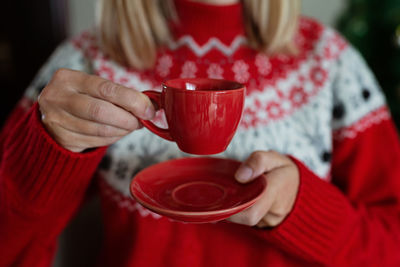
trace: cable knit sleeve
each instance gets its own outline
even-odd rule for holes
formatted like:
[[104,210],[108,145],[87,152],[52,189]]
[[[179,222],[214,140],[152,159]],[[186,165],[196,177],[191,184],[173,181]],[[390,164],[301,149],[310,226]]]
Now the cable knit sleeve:
[[335,73],[332,85],[334,106],[332,118],[333,138],[332,181],[329,183],[319,178],[300,162],[295,159],[300,171],[300,188],[294,208],[282,224],[271,230],[258,230],[262,235],[279,247],[292,255],[296,255],[304,260],[328,266],[400,266],[400,257],[398,246],[400,239],[400,148],[399,139],[382,94],[372,74],[358,53],[351,47],[347,47],[337,61]]
[[87,153],[72,153],[59,146],[47,133],[41,123],[40,116],[36,99],[42,89],[50,79],[54,71],[60,68],[67,68],[90,72],[88,61],[84,56],[83,52],[74,47],[71,42],[66,42],[59,47],[40,71],[13,112],[8,119],[0,135],[0,249],[1,253],[0,266],[49,266],[54,253],[57,237],[77,209],[83,198],[89,183],[105,151],[104,147]]

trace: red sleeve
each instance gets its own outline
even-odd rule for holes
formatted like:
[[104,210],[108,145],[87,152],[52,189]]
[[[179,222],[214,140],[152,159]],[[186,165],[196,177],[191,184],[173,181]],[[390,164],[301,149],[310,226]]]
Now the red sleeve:
[[315,175],[300,162],[296,160],[300,173],[300,186],[296,202],[292,211],[282,224],[271,230],[256,230],[262,235],[286,252],[299,257],[304,260],[321,264],[325,266],[400,266],[400,255],[399,251],[400,237],[400,150],[399,139],[394,125],[390,118],[377,123],[354,136],[335,141],[332,171],[332,183],[328,183]]
[[3,129],[0,136],[0,237],[0,266],[49,266],[52,260],[56,245],[56,239],[76,211],[84,196],[89,183],[105,151],[104,147],[88,153],[72,153],[62,148],[47,134],[40,121],[37,103],[26,112],[22,106],[17,107]]

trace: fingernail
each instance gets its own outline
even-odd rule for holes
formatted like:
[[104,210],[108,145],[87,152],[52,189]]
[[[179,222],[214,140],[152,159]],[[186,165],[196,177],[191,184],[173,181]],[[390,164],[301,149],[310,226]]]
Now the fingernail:
[[241,166],[237,171],[235,176],[238,181],[241,182],[247,182],[251,179],[253,174],[253,170],[250,168],[246,166]]
[[155,116],[155,112],[153,108],[149,107],[147,107],[145,111],[145,115],[146,119],[150,119],[149,120],[153,118]]

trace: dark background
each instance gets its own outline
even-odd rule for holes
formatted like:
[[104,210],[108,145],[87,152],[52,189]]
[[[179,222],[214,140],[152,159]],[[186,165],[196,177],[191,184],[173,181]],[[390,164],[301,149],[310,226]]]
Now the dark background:
[[2,93],[0,105],[0,125],[3,125],[5,119],[23,93],[35,74],[58,44],[66,37],[67,27],[67,0],[43,0],[39,1],[25,0],[20,1],[3,1],[0,11],[0,86]]
[[[67,0],[43,0],[37,1],[23,0],[21,1],[4,1],[0,8],[0,86],[2,94],[0,98],[0,128],[4,123],[6,118],[14,107],[37,72],[57,46],[67,35],[68,15]],[[101,246],[102,231],[99,198],[93,197],[85,203],[79,213],[63,232],[59,240],[59,249],[53,265],[59,267],[66,266],[83,267],[94,266]]]

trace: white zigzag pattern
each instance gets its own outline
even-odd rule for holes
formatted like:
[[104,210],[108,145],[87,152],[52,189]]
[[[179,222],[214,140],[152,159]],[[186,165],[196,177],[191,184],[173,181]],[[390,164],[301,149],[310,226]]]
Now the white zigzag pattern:
[[[131,212],[137,211],[141,217],[145,217],[150,216],[154,219],[158,220],[159,219],[164,218],[164,217],[160,215],[149,210],[133,199],[132,198],[128,198],[113,190],[110,186],[105,180],[100,181],[100,186],[104,193],[104,195],[108,197],[117,204],[119,208],[123,209],[127,209],[130,213]],[[185,222],[181,221],[177,221],[173,219],[169,218],[166,218],[171,222],[178,222],[182,224],[188,224]],[[208,222],[212,224],[216,224],[218,222]]]
[[334,135],[334,139],[338,141],[345,139],[354,139],[359,133],[363,132],[367,129],[374,125],[381,123],[382,121],[389,120],[391,117],[389,111],[385,109],[381,109],[374,113],[368,115],[359,121],[355,123],[351,126],[350,127],[337,130],[336,131]]
[[203,56],[211,50],[215,48],[220,51],[227,56],[231,56],[240,46],[247,43],[247,39],[242,35],[236,36],[229,46],[225,45],[218,39],[214,37],[210,38],[202,47],[194,40],[192,36],[187,35],[180,38],[175,42],[170,42],[168,47],[172,50],[175,50],[183,46],[187,46],[198,56]]
[[149,215],[155,219],[159,219],[163,217],[147,209],[137,202],[132,199],[126,197],[121,195],[120,193],[116,192],[107,185],[105,181],[101,181],[101,186],[104,191],[104,194],[110,198],[112,200],[117,203],[118,206],[123,209],[127,209],[129,212],[138,211],[141,216],[144,217],[150,216]]

